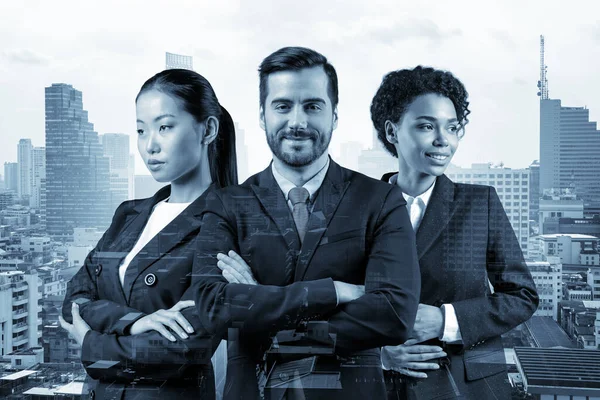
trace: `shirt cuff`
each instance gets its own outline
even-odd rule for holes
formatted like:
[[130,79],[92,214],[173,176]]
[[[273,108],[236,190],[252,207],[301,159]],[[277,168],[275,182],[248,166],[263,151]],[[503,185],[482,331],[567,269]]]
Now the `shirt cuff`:
[[450,304],[443,304],[441,307],[444,314],[444,329],[442,338],[440,340],[447,343],[462,342],[462,337],[458,323],[454,307]]

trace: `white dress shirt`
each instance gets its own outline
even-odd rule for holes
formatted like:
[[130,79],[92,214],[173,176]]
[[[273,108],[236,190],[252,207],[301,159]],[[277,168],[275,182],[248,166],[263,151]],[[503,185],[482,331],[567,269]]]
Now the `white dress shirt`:
[[133,248],[122,261],[119,268],[119,276],[122,287],[124,284],[124,279],[127,268],[133,259],[143,248],[146,244],[172,221],[187,207],[192,203],[170,203],[165,199],[155,205],[149,218],[143,230]]
[[[417,232],[432,194],[436,182],[434,181],[430,188],[418,196],[413,197],[403,192],[403,195],[407,202],[407,207],[413,228]],[[445,342],[451,343],[454,342],[460,342],[462,338],[454,307],[450,304],[443,304],[441,307],[444,314],[444,325],[443,336],[439,339]],[[397,178],[398,174],[394,174],[389,180],[389,183],[393,184],[397,184]]]
[[[314,200],[316,193],[321,186],[327,173],[330,162],[329,156],[326,163],[319,172],[318,172],[308,181],[301,187],[306,188],[310,195],[309,202],[310,202],[309,209],[311,212],[314,205]],[[293,205],[289,197],[289,191],[297,186],[278,172],[273,162],[272,167],[272,173],[277,183],[284,195],[290,211],[293,211]]]

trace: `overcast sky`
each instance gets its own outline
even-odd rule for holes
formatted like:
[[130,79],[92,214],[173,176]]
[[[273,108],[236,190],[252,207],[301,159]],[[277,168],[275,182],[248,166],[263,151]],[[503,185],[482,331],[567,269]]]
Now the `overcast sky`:
[[135,97],[143,81],[164,68],[165,51],[194,56],[194,68],[211,82],[221,102],[246,131],[251,173],[264,168],[271,156],[258,123],[258,84],[257,67],[264,57],[283,46],[298,45],[314,48],[328,57],[339,73],[339,124],[332,143],[332,155],[338,154],[340,143],[351,140],[371,146],[372,130],[368,106],[385,72],[423,64],[449,70],[463,81],[470,95],[472,115],[454,161],[463,167],[478,162],[504,162],[507,167],[523,168],[539,157],[539,101],[536,84],[539,77],[539,34],[545,34],[550,98],[561,98],[564,106],[588,106],[592,121],[600,119],[600,80],[597,73],[600,62],[600,3],[594,0],[577,2],[551,1],[429,1],[369,0],[272,2],[264,1],[122,1],[1,1],[0,10],[0,163],[15,161],[18,138],[31,138],[35,146],[44,146],[44,87],[60,82],[71,84],[83,93],[84,106],[98,134],[119,132],[131,134],[132,151],[137,157],[136,173],[147,173],[135,149]]

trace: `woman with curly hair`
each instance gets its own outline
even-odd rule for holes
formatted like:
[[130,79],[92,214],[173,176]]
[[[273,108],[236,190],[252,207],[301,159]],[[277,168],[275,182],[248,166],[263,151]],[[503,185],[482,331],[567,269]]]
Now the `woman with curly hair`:
[[371,104],[371,116],[380,141],[393,156],[398,158],[398,172],[386,174],[382,179],[402,188],[416,237],[422,284],[420,303],[411,339],[401,345],[383,347],[382,358],[390,399],[510,399],[501,335],[529,318],[537,308],[538,298],[532,278],[527,268],[517,239],[494,187],[453,183],[444,173],[457,149],[470,113],[467,91],[461,82],[449,72],[419,66],[415,68],[390,72],[384,78]]

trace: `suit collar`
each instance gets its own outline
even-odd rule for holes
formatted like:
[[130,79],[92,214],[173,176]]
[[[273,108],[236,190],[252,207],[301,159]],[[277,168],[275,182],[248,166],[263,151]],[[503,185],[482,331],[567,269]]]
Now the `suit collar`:
[[420,225],[416,233],[417,252],[420,259],[438,238],[441,233],[446,227],[460,203],[455,197],[455,186],[453,182],[443,174],[436,181],[431,198]]
[[[441,175],[436,180],[432,194],[420,225],[416,233],[417,251],[419,259],[423,256],[443,231],[454,214],[461,201],[455,198],[455,184],[445,175]],[[395,172],[391,172],[383,175],[381,180],[388,182]]]
[[[205,206],[205,202],[207,194],[214,189],[214,183],[201,195],[187,207],[174,219],[145,245],[129,264],[126,271],[123,288],[127,301],[129,301],[133,285],[138,276],[158,260],[169,253],[173,247],[177,246],[181,242],[188,236],[197,234],[201,224],[201,213]],[[144,207],[139,208],[139,213],[134,219],[141,220],[143,224],[135,222],[141,226],[136,235],[131,235],[135,239],[127,251],[130,251],[133,245],[140,235],[149,217],[150,212],[156,203],[167,198],[170,193],[170,185],[166,189],[162,189],[145,203]]]
[[265,211],[275,223],[289,248],[300,252],[293,280],[297,281],[302,279],[312,256],[326,229],[349,183],[349,174],[330,158],[330,164],[322,184],[316,194],[313,211],[310,216],[304,241],[301,248],[292,214],[288,207],[287,202],[272,173],[270,166],[258,174],[258,185],[251,184],[252,189],[263,206]]

